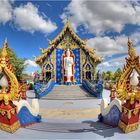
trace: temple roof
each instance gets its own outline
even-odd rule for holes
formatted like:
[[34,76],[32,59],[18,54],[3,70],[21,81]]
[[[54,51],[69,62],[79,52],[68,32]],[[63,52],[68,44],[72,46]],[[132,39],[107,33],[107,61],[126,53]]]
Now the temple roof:
[[71,26],[69,21],[67,20],[64,27],[60,33],[56,38],[49,42],[50,46],[51,44],[55,44],[58,40],[59,42],[60,38],[62,38],[65,34],[68,29],[69,31],[75,40],[79,41],[81,45],[82,44],[86,44],[86,42],[78,37],[73,30]]
[[45,49],[40,48],[40,49],[42,53],[37,59],[34,55],[34,59],[37,64],[41,65],[42,61],[43,58],[46,57],[46,53],[50,52],[51,49],[56,47],[58,45],[56,45],[63,37],[66,33],[66,31],[70,31],[68,32],[72,35],[73,39],[77,41],[77,43],[78,41],[80,45],[82,49],[83,49],[87,52],[89,53],[90,57],[92,57],[94,61],[94,62],[99,63],[102,61],[102,57],[96,56],[95,53],[95,49],[93,50],[94,49],[89,49],[87,46],[87,41],[85,40],[80,39],[75,33],[72,28],[69,21],[67,20],[64,27],[61,32],[57,35],[57,37],[51,41],[49,41],[49,47]]

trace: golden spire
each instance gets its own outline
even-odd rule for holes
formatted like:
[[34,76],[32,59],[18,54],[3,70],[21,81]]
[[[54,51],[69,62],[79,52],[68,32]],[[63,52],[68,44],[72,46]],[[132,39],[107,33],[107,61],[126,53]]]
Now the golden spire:
[[66,19],[66,24],[70,23],[69,22],[68,16]]
[[68,18],[66,18],[65,27],[69,27],[68,26],[71,28],[72,28],[70,22]]
[[7,39],[5,39],[3,47],[1,51],[0,57],[3,58],[7,57],[8,53],[7,51],[8,45]]
[[134,49],[132,41],[129,39],[129,36],[128,39],[128,53],[130,57],[130,58],[134,59],[136,56],[135,49]]

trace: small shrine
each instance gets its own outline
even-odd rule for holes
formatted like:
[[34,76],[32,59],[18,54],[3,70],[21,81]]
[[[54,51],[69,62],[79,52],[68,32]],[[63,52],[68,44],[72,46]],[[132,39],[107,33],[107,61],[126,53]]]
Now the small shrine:
[[54,79],[55,83],[58,84],[81,84],[84,79],[92,80],[96,80],[97,76],[96,75],[96,68],[98,64],[102,61],[102,57],[95,55],[95,50],[87,48],[87,44],[86,40],[83,40],[78,37],[74,32],[68,20],[67,21],[63,29],[59,35],[53,40],[49,42],[49,46],[45,49],[40,48],[40,49],[42,53],[38,58],[34,57],[35,62],[40,66],[41,70],[42,70],[40,75],[39,80],[42,81],[48,82],[50,79]]

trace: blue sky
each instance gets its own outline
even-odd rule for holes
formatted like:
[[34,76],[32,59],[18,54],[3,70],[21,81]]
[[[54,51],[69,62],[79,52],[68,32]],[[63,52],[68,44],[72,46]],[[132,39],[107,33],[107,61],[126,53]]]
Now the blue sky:
[[87,39],[89,48],[95,48],[98,55],[104,56],[104,61],[99,65],[98,69],[101,69],[105,71],[110,70],[115,71],[118,67],[122,68],[124,63],[124,59],[127,55],[127,41],[128,35],[131,39],[136,49],[138,55],[140,55],[140,6],[139,2],[135,1],[87,1],[83,0],[67,1],[21,1],[5,0],[1,0],[0,3],[0,46],[2,46],[5,38],[8,38],[9,47],[12,47],[18,56],[22,58],[27,58],[26,65],[28,65],[26,72],[30,73],[40,68],[34,63],[33,59],[33,55],[38,57],[40,54],[39,48],[48,48],[48,40],[51,40],[57,36],[63,28],[66,18],[68,18],[74,30],[79,37],[83,39]]

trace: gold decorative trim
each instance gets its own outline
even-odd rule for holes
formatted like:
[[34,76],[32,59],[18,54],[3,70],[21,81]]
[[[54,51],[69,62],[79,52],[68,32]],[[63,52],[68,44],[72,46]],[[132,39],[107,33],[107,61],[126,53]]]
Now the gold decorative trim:
[[135,116],[138,112],[140,110],[138,108],[130,109],[132,110],[125,108],[127,107],[122,106],[122,109],[125,114],[128,113],[128,118],[130,119],[132,115],[132,112]]
[[138,129],[139,123],[139,122],[132,124],[127,125],[123,122],[120,120],[119,123],[119,125],[118,125],[120,129],[122,129],[123,132],[128,133],[137,129]]
[[9,85],[9,89],[7,93],[3,94],[0,94],[0,100],[4,100],[5,105],[8,105],[9,104],[9,100],[13,101],[14,100],[18,100],[20,98],[20,94],[18,93],[20,93],[18,80],[17,79],[14,73],[12,66],[11,66],[8,54],[8,49],[7,51],[8,45],[8,44],[7,40],[5,40],[0,56],[0,71],[2,71],[6,76],[8,80],[8,83],[10,83]]
[[[84,78],[85,80],[86,78],[86,72],[91,72],[91,76],[92,74],[92,66],[90,61],[88,57],[85,65],[83,68]],[[88,65],[90,65],[90,70],[86,70],[86,65],[90,64]]]
[[68,29],[73,37],[81,43],[79,44],[86,44],[86,42],[78,37],[73,30],[71,26],[69,21],[67,20],[64,27],[60,33],[59,34],[54,40],[50,41],[50,44],[55,44],[55,42],[59,40],[66,32],[67,28]]
[[0,129],[6,131],[10,133],[14,133],[19,127],[20,129],[20,122],[18,121],[14,123],[15,124],[9,125],[5,124],[0,122]]
[[117,97],[121,100],[130,100],[130,103],[133,104],[135,104],[133,103],[137,100],[140,100],[140,91],[136,93],[134,92],[129,94],[130,90],[129,92],[130,83],[128,82],[130,75],[134,69],[135,70],[136,70],[139,75],[140,75],[140,67],[139,56],[136,56],[135,50],[132,43],[128,37],[128,52],[129,56],[130,57],[126,58],[126,65],[124,65],[124,68],[121,76],[117,84]]
[[[42,73],[51,72],[51,79],[53,76],[53,68],[51,64],[51,59],[50,61],[46,61],[44,64],[44,66],[48,65],[52,68],[48,70],[44,67],[43,69],[42,67]],[[46,74],[44,78],[45,80],[46,78]]]
[[82,82],[83,76],[82,78],[83,72],[82,68],[83,66],[83,52],[81,48],[80,51],[80,80],[82,84]]
[[56,83],[56,48],[53,53],[54,53],[53,60],[54,65],[53,63],[54,66],[54,79]]
[[94,70],[93,68],[94,73],[93,71],[94,75],[92,76],[94,76],[94,80],[98,79],[97,78],[96,70],[97,64],[94,64]]
[[34,61],[41,66],[42,64],[42,60],[45,56],[46,58],[46,54],[51,51],[52,47],[54,49],[57,47],[61,48],[59,49],[63,49],[67,48],[66,44],[65,46],[60,44],[57,46],[56,47],[56,42],[62,38],[62,35],[63,37],[66,33],[67,29],[68,29],[73,39],[74,38],[78,41],[80,45],[79,46],[74,44],[75,45],[71,45],[70,49],[79,48],[80,46],[80,49],[84,49],[87,53],[88,52],[90,57],[93,58],[95,64],[96,63],[100,63],[103,59],[103,57],[98,57],[100,56],[95,55],[95,49],[91,49],[87,47],[87,41],[81,39],[76,35],[71,26],[69,22],[70,21],[67,21],[63,29],[62,30],[54,40],[50,41],[49,42],[49,47],[43,50],[42,48],[41,51],[42,53],[37,59],[34,55]]
[[14,107],[16,108],[12,108],[11,110],[0,109],[0,113],[2,116],[6,115],[8,119],[11,119],[11,114],[13,114],[17,113],[16,110],[17,112],[17,107]]

